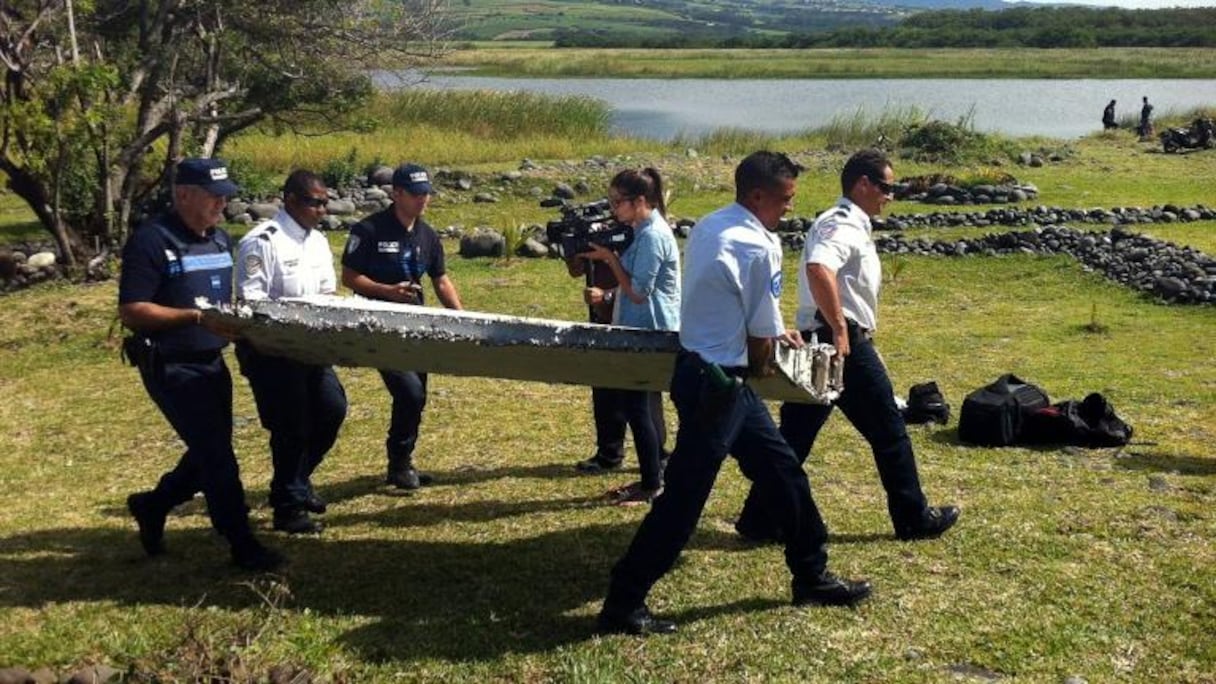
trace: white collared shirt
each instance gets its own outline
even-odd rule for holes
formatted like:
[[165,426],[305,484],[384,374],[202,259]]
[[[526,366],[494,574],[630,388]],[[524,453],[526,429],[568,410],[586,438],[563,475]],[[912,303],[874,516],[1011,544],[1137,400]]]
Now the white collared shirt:
[[799,304],[796,315],[796,324],[799,330],[815,329],[819,325],[814,318],[818,307],[811,292],[806,272],[806,264],[819,264],[835,271],[841,307],[846,318],[871,331],[877,329],[877,306],[882,277],[881,264],[872,236],[872,224],[868,214],[846,197],[840,197],[835,206],[820,214],[807,232],[803,253],[802,267],[798,271]]
[[735,203],[701,218],[692,230],[685,250],[681,313],[680,341],[684,348],[700,355],[705,361],[726,366],[747,366],[747,337],[768,338],[780,336],[785,331],[778,302],[782,286],[782,253],[780,241],[745,207]]
[[316,230],[307,230],[298,224],[286,210],[280,210],[274,218],[259,224],[240,240],[237,264],[237,296],[244,300],[273,299],[319,294],[333,294],[336,290],[336,276],[331,249],[325,236]]

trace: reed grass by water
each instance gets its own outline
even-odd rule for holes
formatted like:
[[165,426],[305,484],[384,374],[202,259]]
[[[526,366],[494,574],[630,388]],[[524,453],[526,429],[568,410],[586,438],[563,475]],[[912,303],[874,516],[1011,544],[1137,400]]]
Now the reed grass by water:
[[338,122],[339,131],[323,121],[313,121],[312,130],[301,133],[275,131],[266,126],[239,136],[228,145],[224,154],[243,159],[259,169],[279,171],[299,167],[320,168],[332,160],[345,158],[354,150],[355,163],[361,166],[382,162],[393,166],[405,159],[436,165],[491,163],[525,158],[572,158],[650,148],[658,145],[608,134],[610,111],[604,103],[587,97],[552,97],[535,94],[482,91],[447,91],[414,88],[375,94],[362,112]]
[[1105,79],[1216,78],[1216,48],[993,49],[740,49],[732,50],[690,49],[668,50],[589,48],[480,48],[455,51],[445,59],[445,64],[471,69],[478,75],[549,77],[690,78],[823,78],[1090,78]]

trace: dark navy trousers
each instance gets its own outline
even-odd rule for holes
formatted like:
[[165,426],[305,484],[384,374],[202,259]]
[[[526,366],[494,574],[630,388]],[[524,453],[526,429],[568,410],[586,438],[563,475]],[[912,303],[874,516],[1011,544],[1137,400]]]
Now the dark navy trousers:
[[[597,452],[596,457],[604,463],[620,463],[624,457],[624,443],[627,427],[630,423],[629,412],[636,413],[636,397],[632,408],[626,405],[631,390],[593,387],[591,391],[596,435]],[[660,392],[646,392],[652,423],[661,458],[667,439],[667,433],[662,396]]]
[[345,392],[332,367],[306,364],[282,357],[261,354],[248,344],[237,343],[237,357],[243,374],[248,380],[256,402],[261,423],[269,432],[273,471],[270,487],[270,503],[276,510],[302,506],[312,492],[311,476],[335,442],[340,428],[345,418],[348,404]]
[[409,371],[379,370],[381,377],[392,398],[391,420],[386,441],[387,454],[390,462],[411,459],[418,439],[421,421],[427,398],[427,374]]
[[249,533],[248,515],[238,464],[232,445],[232,377],[219,351],[178,357],[163,357],[140,366],[140,375],[146,390],[186,446],[186,450],[174,468],[163,475],[152,494],[157,505],[167,511],[190,500],[199,490],[204,494],[213,528],[231,538]]
[[652,586],[670,569],[693,533],[722,464],[728,454],[735,457],[744,475],[770,493],[769,510],[788,532],[784,559],[795,580],[811,581],[827,568],[827,531],[811,495],[808,479],[795,455],[782,438],[765,405],[746,384],[722,392],[714,388],[699,357],[686,352],[679,355],[671,383],[671,395],[680,419],[675,448],[666,468],[664,491],[654,502],[624,556],[613,567],[604,612],[623,614],[642,606]]
[[[849,322],[850,355],[846,357],[843,376],[844,388],[835,404],[870,445],[882,484],[886,492],[889,515],[894,525],[917,524],[928,505],[920,484],[913,450],[902,415],[895,403],[892,386],[885,367],[872,342],[856,325]],[[801,404],[786,402],[780,408],[781,433],[802,464],[807,459],[818,434],[832,412],[833,405]],[[738,526],[759,537],[780,536],[776,522],[762,504],[767,494],[754,484],[743,509]],[[810,339],[810,331],[804,331],[804,339]]]

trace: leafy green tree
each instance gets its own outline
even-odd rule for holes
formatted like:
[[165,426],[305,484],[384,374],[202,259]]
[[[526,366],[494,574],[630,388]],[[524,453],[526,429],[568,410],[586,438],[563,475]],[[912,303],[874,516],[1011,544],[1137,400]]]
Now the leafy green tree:
[[429,61],[442,51],[446,37],[445,0],[23,0],[0,0],[0,62],[6,73],[0,88],[0,167],[11,190],[28,203],[57,244],[62,259],[69,264],[98,249],[122,242],[138,204],[155,188],[167,182],[176,161],[186,155],[214,156],[231,136],[254,125],[272,125],[282,129],[325,128],[371,93],[370,69],[405,69]]

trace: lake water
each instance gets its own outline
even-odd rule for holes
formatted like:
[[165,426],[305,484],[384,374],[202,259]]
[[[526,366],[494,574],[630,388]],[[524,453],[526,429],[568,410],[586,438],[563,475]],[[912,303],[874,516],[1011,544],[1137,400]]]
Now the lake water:
[[[970,114],[977,129],[1018,136],[1035,135],[1074,139],[1101,129],[1101,112],[1110,99],[1117,99],[1118,117],[1139,112],[1142,96],[1148,96],[1157,113],[1216,105],[1216,80],[994,80],[912,79],[855,80],[587,79],[543,79],[497,78],[434,74],[421,87],[445,89],[523,91],[557,95],[586,95],[605,101],[613,110],[613,130],[637,136],[668,140],[680,133],[696,136],[719,128],[742,128],[774,133],[788,133],[825,125],[838,116],[850,117],[860,109],[870,114],[914,106],[936,118],[951,121]],[[380,73],[375,80],[383,87],[391,88],[400,81]]]

